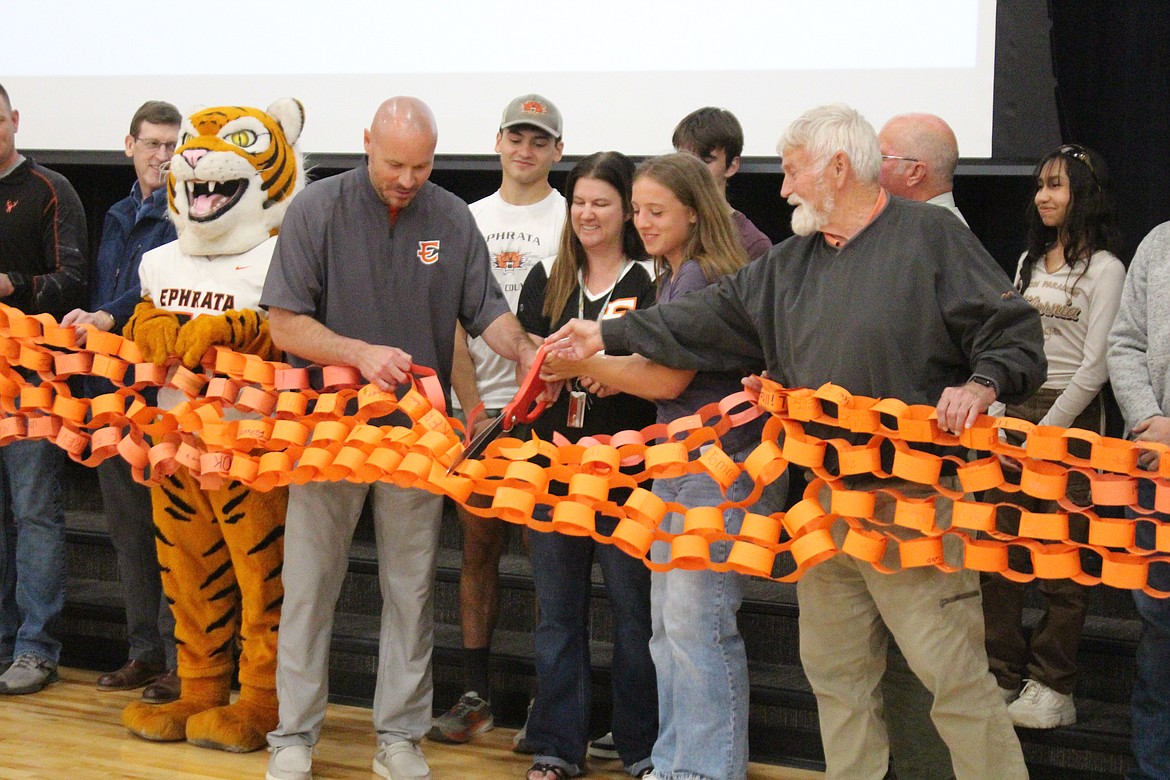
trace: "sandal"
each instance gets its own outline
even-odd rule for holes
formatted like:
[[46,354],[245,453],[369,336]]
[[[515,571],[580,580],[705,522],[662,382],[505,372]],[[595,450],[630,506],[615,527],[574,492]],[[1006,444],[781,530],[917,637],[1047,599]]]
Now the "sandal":
[[568,780],[570,776],[569,772],[564,767],[544,762],[536,762],[528,770],[526,776],[526,780]]

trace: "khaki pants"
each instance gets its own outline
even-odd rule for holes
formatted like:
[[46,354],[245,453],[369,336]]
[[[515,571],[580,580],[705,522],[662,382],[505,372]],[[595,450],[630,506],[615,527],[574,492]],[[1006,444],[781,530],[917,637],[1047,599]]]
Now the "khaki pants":
[[[801,659],[817,699],[821,733],[826,756],[826,777],[830,780],[882,780],[888,768],[888,740],[879,685],[886,663],[887,626],[912,669],[935,697],[931,718],[951,752],[954,771],[958,780],[1010,780],[1027,777],[1022,751],[986,659],[978,575],[968,570],[949,575],[931,566],[884,574],[843,553],[811,569],[798,583]],[[910,497],[932,494],[930,488],[890,479],[880,486],[896,488]],[[894,501],[889,497],[879,495],[875,515],[881,520],[892,520]],[[833,530],[839,542],[845,533],[843,520]],[[939,525],[945,527],[950,519],[940,515]],[[938,509],[949,508],[949,502],[941,501]]]
[[433,591],[443,497],[417,489],[404,489],[388,483],[313,482],[290,487],[283,574],[285,597],[280,626],[277,677],[280,724],[269,736],[270,746],[315,745],[326,713],[330,648],[335,611],[347,569],[351,541],[368,493],[372,493],[379,584],[382,597],[377,675],[372,716],[379,743],[418,742],[431,726],[433,685],[431,667],[434,628]]

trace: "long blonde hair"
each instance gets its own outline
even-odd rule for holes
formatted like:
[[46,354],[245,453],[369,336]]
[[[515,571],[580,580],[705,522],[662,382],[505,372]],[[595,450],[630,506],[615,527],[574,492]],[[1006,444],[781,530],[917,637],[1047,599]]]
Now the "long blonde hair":
[[[730,211],[715,182],[713,175],[703,162],[690,153],[680,152],[647,159],[637,170],[634,179],[648,178],[669,190],[682,204],[696,213],[696,223],[692,226],[683,250],[683,258],[696,260],[708,282],[713,283],[722,276],[733,272],[748,264],[748,257],[731,219]],[[654,259],[660,285],[669,276],[670,266],[664,257],[656,256]]]

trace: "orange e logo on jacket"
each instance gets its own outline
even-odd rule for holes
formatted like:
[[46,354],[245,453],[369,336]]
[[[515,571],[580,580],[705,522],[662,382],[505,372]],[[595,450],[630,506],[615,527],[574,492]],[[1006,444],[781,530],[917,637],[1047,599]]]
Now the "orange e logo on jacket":
[[420,240],[418,246],[417,257],[423,264],[429,265],[439,261],[440,240]]

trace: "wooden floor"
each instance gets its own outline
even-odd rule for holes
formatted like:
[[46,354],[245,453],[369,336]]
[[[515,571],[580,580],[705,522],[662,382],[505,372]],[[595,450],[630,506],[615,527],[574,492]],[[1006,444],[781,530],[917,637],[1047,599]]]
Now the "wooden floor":
[[[93,686],[98,673],[62,668],[61,681],[34,695],[0,698],[0,779],[9,780],[36,778],[171,780],[263,778],[268,756],[264,751],[240,755],[199,748],[184,743],[154,744],[129,735],[119,722],[121,708],[141,692],[100,692]],[[375,745],[368,709],[331,705],[314,761],[314,778],[332,780],[375,778],[370,768]],[[473,778],[480,780],[520,780],[531,758],[511,753],[513,731],[501,727],[467,745],[450,747],[424,741],[423,747],[436,779]],[[823,777],[821,773],[752,764],[749,780],[810,780]],[[602,762],[588,776],[594,778],[628,778],[614,762]]]

